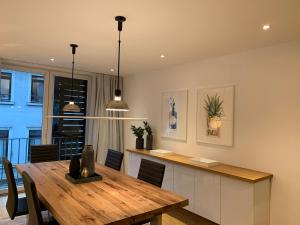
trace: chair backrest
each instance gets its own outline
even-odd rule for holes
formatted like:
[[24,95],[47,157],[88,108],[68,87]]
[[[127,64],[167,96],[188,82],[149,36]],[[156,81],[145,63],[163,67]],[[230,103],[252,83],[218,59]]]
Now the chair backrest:
[[145,159],[141,159],[141,162],[138,175],[138,179],[142,180],[149,183],[159,187],[163,186],[162,185],[163,180],[165,171],[165,165],[152,161]]
[[15,218],[18,206],[18,197],[17,188],[13,172],[13,170],[11,162],[6,159],[3,159],[3,162],[6,176],[8,185],[8,196],[6,206],[7,211],[11,219],[13,219]]
[[30,157],[29,159],[31,163],[45,162],[54,161],[58,161],[59,159],[59,150],[58,145],[54,144],[50,144],[48,145],[31,145],[30,153]]
[[112,168],[116,170],[120,171],[123,159],[124,154],[118,151],[112,150],[113,149],[108,149],[107,154],[106,160],[105,162],[105,166]]
[[28,224],[33,225],[44,225],[44,223],[42,217],[41,210],[37,193],[36,187],[34,182],[28,173],[24,171],[22,174],[22,175],[24,186],[25,191],[27,199],[28,209],[29,213]]

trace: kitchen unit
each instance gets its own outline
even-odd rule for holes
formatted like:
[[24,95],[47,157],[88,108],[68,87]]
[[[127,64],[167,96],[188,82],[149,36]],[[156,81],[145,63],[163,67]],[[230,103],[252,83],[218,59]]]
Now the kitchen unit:
[[142,158],[152,160],[166,165],[165,175],[162,187],[167,190],[172,191],[189,199],[189,205],[185,207],[188,210],[221,225],[270,225],[270,194],[272,174],[223,164],[210,167],[206,167],[196,162],[187,156],[176,154],[161,155],[151,153],[151,151],[145,150],[127,149],[128,155],[128,175],[137,177],[140,162]]

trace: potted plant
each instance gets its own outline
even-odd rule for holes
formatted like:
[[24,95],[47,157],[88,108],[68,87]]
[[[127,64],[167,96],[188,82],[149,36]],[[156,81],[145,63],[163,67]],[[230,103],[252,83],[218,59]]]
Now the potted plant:
[[144,141],[143,137],[144,133],[144,129],[141,127],[137,127],[133,125],[132,124],[131,129],[133,132],[133,133],[136,137],[136,149],[143,149],[144,147]]
[[146,149],[148,150],[152,150],[153,148],[153,140],[152,129],[147,121],[143,121],[144,127],[145,130],[147,134],[146,139]]
[[223,105],[223,101],[217,93],[215,96],[211,96],[207,95],[207,99],[205,101],[205,105],[204,107],[207,113],[207,134],[210,135],[215,136],[219,136],[220,130],[221,125],[222,127],[222,120],[221,120],[224,115]]

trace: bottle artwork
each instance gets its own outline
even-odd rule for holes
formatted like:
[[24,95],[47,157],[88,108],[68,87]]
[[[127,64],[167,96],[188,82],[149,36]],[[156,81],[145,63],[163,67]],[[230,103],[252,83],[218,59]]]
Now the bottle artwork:
[[175,102],[174,98],[170,97],[169,102],[169,129],[174,130],[178,129],[177,128],[177,112],[175,108]]

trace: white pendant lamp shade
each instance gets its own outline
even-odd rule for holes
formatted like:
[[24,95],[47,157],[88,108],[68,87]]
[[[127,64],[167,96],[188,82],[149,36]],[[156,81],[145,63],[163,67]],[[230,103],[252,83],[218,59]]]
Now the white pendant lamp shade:
[[118,16],[114,18],[118,23],[119,38],[118,43],[118,73],[117,84],[117,88],[115,91],[114,100],[110,101],[106,106],[106,110],[109,111],[129,111],[129,109],[128,104],[124,101],[122,99],[121,91],[119,87],[120,66],[120,46],[121,42],[120,37],[122,29],[123,22],[126,21],[126,18],[122,16]]
[[74,79],[74,57],[76,52],[76,48],[79,46],[76,44],[70,44],[70,46],[72,49],[73,60],[72,61],[72,74],[71,95],[70,100],[63,108],[63,112],[80,112],[80,108],[76,103],[75,105],[74,98],[74,87],[73,83]]
[[74,101],[71,101],[63,107],[63,111],[66,112],[80,112],[80,108],[76,103],[75,105]]

